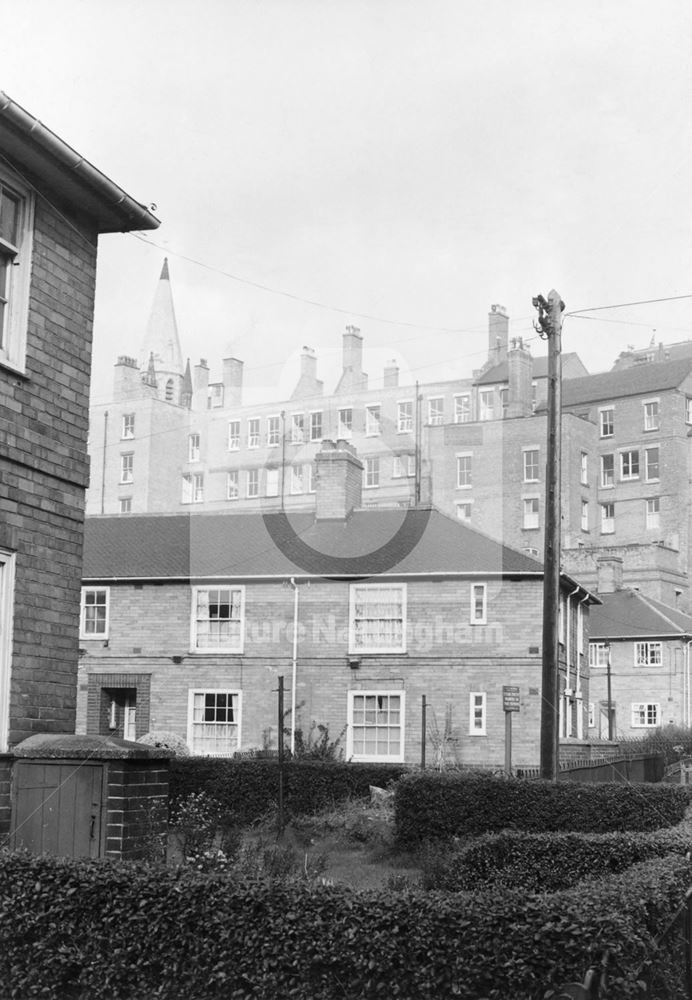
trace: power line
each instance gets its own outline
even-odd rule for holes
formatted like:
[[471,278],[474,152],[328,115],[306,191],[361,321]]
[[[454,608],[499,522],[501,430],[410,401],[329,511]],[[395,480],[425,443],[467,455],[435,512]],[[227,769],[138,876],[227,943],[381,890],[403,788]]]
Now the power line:
[[563,315],[568,316],[579,316],[584,313],[614,309],[651,304],[655,304],[688,299],[692,299],[692,294],[686,294],[684,295],[664,297],[652,299],[605,305],[567,312]]

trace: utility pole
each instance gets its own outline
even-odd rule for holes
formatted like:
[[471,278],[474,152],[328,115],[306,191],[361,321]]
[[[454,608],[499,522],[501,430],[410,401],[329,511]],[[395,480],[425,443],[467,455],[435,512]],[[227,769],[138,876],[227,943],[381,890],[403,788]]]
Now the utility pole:
[[558,710],[559,688],[559,630],[561,515],[561,344],[562,314],[565,307],[558,292],[552,289],[547,300],[540,294],[531,301],[538,312],[538,322],[534,324],[539,335],[548,342],[548,398],[545,521],[543,605],[541,711],[540,734],[540,777],[557,781],[559,750]]

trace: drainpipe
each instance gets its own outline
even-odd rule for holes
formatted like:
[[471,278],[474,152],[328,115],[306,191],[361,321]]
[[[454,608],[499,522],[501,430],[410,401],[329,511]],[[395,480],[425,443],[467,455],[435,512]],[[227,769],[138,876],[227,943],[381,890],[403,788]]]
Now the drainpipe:
[[690,711],[691,707],[690,702],[690,647],[692,644],[692,640],[688,640],[685,646],[684,682],[685,693],[683,709],[685,716],[685,724],[689,727],[691,716]]
[[296,692],[297,670],[298,625],[298,613],[299,601],[298,586],[294,578],[290,577],[290,583],[294,591],[293,641],[292,668],[291,720],[291,738],[290,749],[293,757],[295,750],[296,714]]
[[[581,661],[579,651],[579,635],[577,641],[576,676],[575,694],[579,703],[578,707],[577,722],[577,738],[583,739],[583,701],[581,689],[581,670],[580,672]],[[578,613],[577,620],[577,628],[579,628],[580,619],[582,623],[581,633],[583,637],[583,613],[581,619]],[[586,593],[579,603],[579,609],[589,599]],[[582,653],[584,653],[584,647],[582,643]]]
[[104,515],[105,505],[105,491],[106,469],[107,439],[107,433],[109,412],[106,410],[104,413],[104,435],[103,444],[102,467],[101,500],[101,514]]
[[[571,656],[571,605],[572,599],[581,589],[578,585],[568,596],[566,602],[566,623],[565,648],[566,668],[566,697],[569,702],[569,695],[567,695],[567,691],[571,691],[570,682],[571,666],[570,662]],[[571,713],[570,711],[569,718],[565,718],[565,735],[570,737],[572,728]],[[567,710],[567,703],[564,710]]]

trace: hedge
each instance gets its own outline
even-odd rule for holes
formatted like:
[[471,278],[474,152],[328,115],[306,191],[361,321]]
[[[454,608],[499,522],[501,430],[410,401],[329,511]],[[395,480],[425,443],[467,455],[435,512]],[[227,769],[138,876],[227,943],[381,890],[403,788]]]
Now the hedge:
[[671,853],[686,855],[692,848],[692,838],[689,833],[670,829],[649,833],[608,833],[604,834],[560,833],[528,833],[513,831],[483,835],[468,842],[457,850],[434,849],[423,854],[423,888],[460,892],[502,886],[527,890],[553,892],[569,888],[584,879],[598,879],[622,872],[630,866]]
[[530,831],[577,831],[581,832],[646,831],[675,825],[683,819],[688,805],[688,796],[684,787],[661,784],[581,784],[507,778],[492,775],[424,772],[407,776],[397,783],[395,794],[396,841],[403,847],[414,847],[427,840],[439,840],[511,829]]
[[535,1000],[557,985],[582,979],[587,967],[608,947],[615,954],[610,1000],[629,1000],[637,995],[637,981],[646,974],[672,984],[677,976],[667,948],[653,948],[652,937],[675,913],[692,878],[692,865],[678,854],[657,859],[606,880],[587,894],[580,888],[553,894],[501,889],[476,893],[360,892],[334,887],[270,881],[233,882],[226,878],[123,863],[71,861],[6,853],[0,855],[0,979],[5,997],[20,1000],[211,1000],[236,998],[318,1000],[393,998],[416,1000]]
[[[171,761],[170,780],[170,796],[173,801],[194,792],[206,792],[235,814],[241,825],[251,823],[275,807],[278,801],[279,769],[277,759],[234,760],[215,758],[178,758]],[[410,770],[404,765],[356,764],[336,762],[286,761],[285,766],[285,793],[287,810],[295,815],[312,814],[351,797],[368,798],[370,785],[384,787]]]

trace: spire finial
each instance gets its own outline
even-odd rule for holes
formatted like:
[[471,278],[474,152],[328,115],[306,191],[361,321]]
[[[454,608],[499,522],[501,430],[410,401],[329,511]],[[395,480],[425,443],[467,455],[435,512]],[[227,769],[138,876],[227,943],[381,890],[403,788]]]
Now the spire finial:
[[168,259],[164,257],[164,260],[161,273],[160,280],[170,280],[169,275],[168,263]]

